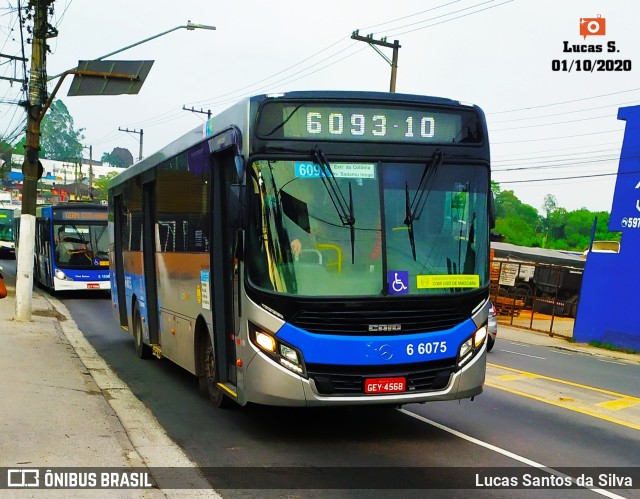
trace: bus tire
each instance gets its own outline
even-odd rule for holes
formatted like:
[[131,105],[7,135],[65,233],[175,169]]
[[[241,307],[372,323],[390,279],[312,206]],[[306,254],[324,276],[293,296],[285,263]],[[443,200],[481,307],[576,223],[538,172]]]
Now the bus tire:
[[151,358],[152,351],[150,347],[144,343],[142,335],[142,323],[138,305],[134,302],[132,314],[132,322],[135,352],[138,358],[145,359]]
[[487,350],[488,352],[492,350],[494,346],[495,342],[495,340],[489,334],[487,337]]
[[232,407],[232,400],[226,396],[222,389],[218,386],[217,363],[214,349],[211,342],[210,335],[204,331],[202,345],[199,352],[201,365],[200,375],[198,379],[199,383],[200,392],[211,400],[215,407],[222,409]]

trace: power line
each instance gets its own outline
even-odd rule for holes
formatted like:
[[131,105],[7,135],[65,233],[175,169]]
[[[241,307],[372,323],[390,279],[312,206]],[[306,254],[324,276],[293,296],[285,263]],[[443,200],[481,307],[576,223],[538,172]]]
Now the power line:
[[[575,149],[579,149],[583,150],[589,147],[595,147],[613,145],[617,145],[619,150],[620,142],[609,142],[607,143],[603,143],[584,145],[565,147],[561,148],[547,149],[541,150],[536,148],[536,152],[549,152],[569,150]],[[504,157],[508,157],[519,156],[523,154],[521,151],[517,153],[512,153],[500,154]],[[584,153],[588,155],[589,151],[586,151]],[[590,151],[593,152],[600,152],[598,151]],[[580,154],[578,153],[571,153],[574,154]]]
[[[496,182],[500,184],[515,184],[519,183],[542,182],[550,181],[567,180],[583,179],[592,178],[597,178],[615,176],[619,174],[618,172],[613,172],[609,173],[595,174],[572,176],[537,179],[520,180]],[[640,173],[640,171],[634,171],[630,172],[626,172],[623,174],[633,174]]]
[[524,160],[535,160],[551,158],[555,158],[559,161],[563,161],[565,159],[559,159],[562,157],[571,157],[582,156],[586,154],[601,153],[619,153],[619,148],[617,149],[603,149],[591,151],[585,151],[574,153],[570,153],[550,155],[538,156],[527,154],[518,157],[514,159],[500,159],[492,161],[492,165],[500,164],[505,163],[518,163]]
[[512,141],[496,142],[492,142],[492,145],[501,144],[510,144],[519,143],[534,142],[554,140],[569,138],[581,137],[585,136],[598,135],[609,133],[620,133],[623,129],[618,130],[610,130],[594,132],[572,135],[551,137],[535,139],[528,139]]
[[367,30],[381,26],[389,24],[412,17],[428,12],[442,8],[454,4],[464,0],[455,0],[444,4],[412,14],[405,16],[392,20],[362,28],[363,30]]
[[[311,56],[272,75],[259,81],[229,93],[223,94],[217,98],[212,100],[205,99],[191,102],[188,104],[214,106],[226,104],[237,100],[250,94],[242,94],[241,91],[254,87],[310,60],[321,53],[326,51],[344,40],[344,38],[317,52]],[[295,75],[287,76],[277,81],[253,90],[253,92],[258,92],[265,89],[273,89],[274,86],[280,83],[291,83],[310,76],[320,71],[338,63],[360,51],[361,49],[356,52],[345,57],[339,59],[330,64],[324,66],[318,70],[307,73],[304,75]],[[302,71],[309,70],[327,60],[337,56],[351,47],[347,47],[303,69]],[[451,12],[445,15],[449,15],[492,2],[497,0],[490,0],[487,2],[482,2],[458,11]],[[458,1],[454,1],[443,5],[404,17],[410,17],[456,3]],[[446,22],[471,15],[486,9],[482,9],[458,17],[443,21]],[[238,94],[242,95],[233,99],[228,99],[221,101],[219,98]],[[428,22],[441,17],[441,15],[418,22],[420,23]],[[493,8],[510,2],[514,0],[510,0],[488,8]],[[424,29],[431,26],[426,26],[419,29]],[[390,21],[382,24],[386,24],[395,21]],[[414,25],[417,23],[413,23],[409,25]],[[379,25],[370,26],[372,27],[379,26]],[[387,35],[390,36],[398,36],[396,35]]]
[[633,89],[626,90],[593,96],[570,100],[540,105],[514,109],[487,113],[489,115],[501,114],[520,111],[550,107],[560,105],[588,100],[626,93],[633,92],[640,90],[640,88],[635,88]]
[[639,104],[640,101],[636,100],[603,106],[599,106],[587,108],[583,108],[578,110],[568,111],[563,112],[544,115],[510,119],[507,120],[491,121],[492,124],[497,124],[537,119],[542,118],[560,116],[570,114],[574,114],[592,110],[613,108],[617,108],[624,105],[633,104]]
[[[394,37],[406,34],[425,29],[448,22],[459,19],[501,6],[514,1],[515,0],[507,0],[502,3],[484,8],[473,12],[458,16],[435,23],[419,28],[414,29],[412,30],[395,33],[388,35]],[[475,6],[470,7],[471,8],[491,2],[496,0],[489,0],[488,2],[484,2]],[[467,10],[469,8],[457,11],[455,12],[459,12],[463,10]],[[436,17],[443,17],[452,13],[441,16]],[[429,22],[430,20],[424,21]]]
[[597,163],[603,163],[615,161],[619,161],[620,155],[615,157],[610,157],[590,160],[584,161],[554,164],[530,164],[529,166],[525,166],[501,168],[492,168],[493,173],[494,172],[519,171],[524,170],[539,169],[543,169],[574,166],[590,164]]
[[541,123],[528,125],[518,126],[506,128],[498,128],[498,129],[490,127],[490,132],[506,132],[514,130],[518,130],[522,129],[543,127],[557,125],[579,122],[583,122],[587,119],[592,120],[608,118],[617,118],[608,113],[608,115],[604,115],[592,117],[588,117],[579,119],[556,122]]

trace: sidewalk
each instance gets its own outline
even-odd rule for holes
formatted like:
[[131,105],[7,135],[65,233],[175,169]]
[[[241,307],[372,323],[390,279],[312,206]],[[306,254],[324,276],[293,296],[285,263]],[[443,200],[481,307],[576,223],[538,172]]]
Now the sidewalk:
[[532,331],[528,329],[523,329],[503,324],[499,322],[495,348],[499,348],[500,340],[503,339],[533,345],[544,346],[591,355],[609,358],[622,362],[634,364],[640,364],[640,354],[634,354],[609,350],[592,346],[588,344],[571,342],[559,335],[552,336],[547,333]]
[[[137,498],[220,497],[201,476],[194,465],[183,452],[166,434],[150,411],[136,398],[96,352],[78,329],[66,308],[58,301],[34,290],[32,322],[22,323],[13,321],[15,310],[15,279],[4,272],[8,296],[0,302],[0,467],[15,468],[54,468],[63,467],[108,468],[116,467],[147,470],[160,489],[100,489],[100,497]],[[0,494],[4,497],[87,497],[87,490],[5,489]],[[183,489],[162,489],[163,477],[154,475],[153,468],[190,468],[179,476],[186,478]],[[8,478],[2,476],[0,482],[7,484]]]

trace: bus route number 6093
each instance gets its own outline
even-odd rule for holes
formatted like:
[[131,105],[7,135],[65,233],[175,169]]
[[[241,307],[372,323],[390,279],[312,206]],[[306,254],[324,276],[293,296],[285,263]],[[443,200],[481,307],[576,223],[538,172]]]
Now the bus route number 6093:
[[434,341],[432,342],[420,342],[415,345],[412,343],[407,344],[406,350],[407,356],[412,356],[416,354],[423,356],[424,355],[429,355],[439,353],[445,353],[447,350],[447,346],[446,341]]

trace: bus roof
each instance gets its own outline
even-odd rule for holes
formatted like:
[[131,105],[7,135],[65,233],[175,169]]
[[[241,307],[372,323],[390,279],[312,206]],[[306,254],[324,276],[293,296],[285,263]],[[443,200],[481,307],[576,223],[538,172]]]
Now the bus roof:
[[[111,179],[109,185],[109,189],[126,181],[197,144],[226,129],[233,125],[248,122],[250,108],[268,99],[317,99],[329,101],[336,100],[370,101],[403,104],[428,104],[439,106],[465,107],[474,109],[484,115],[481,109],[475,105],[446,98],[420,95],[383,92],[355,91],[297,91],[284,93],[264,94],[257,95],[243,99],[213,117],[204,124],[193,129],[142,160],[136,163]],[[205,135],[207,126],[211,122],[215,128],[210,135]]]

